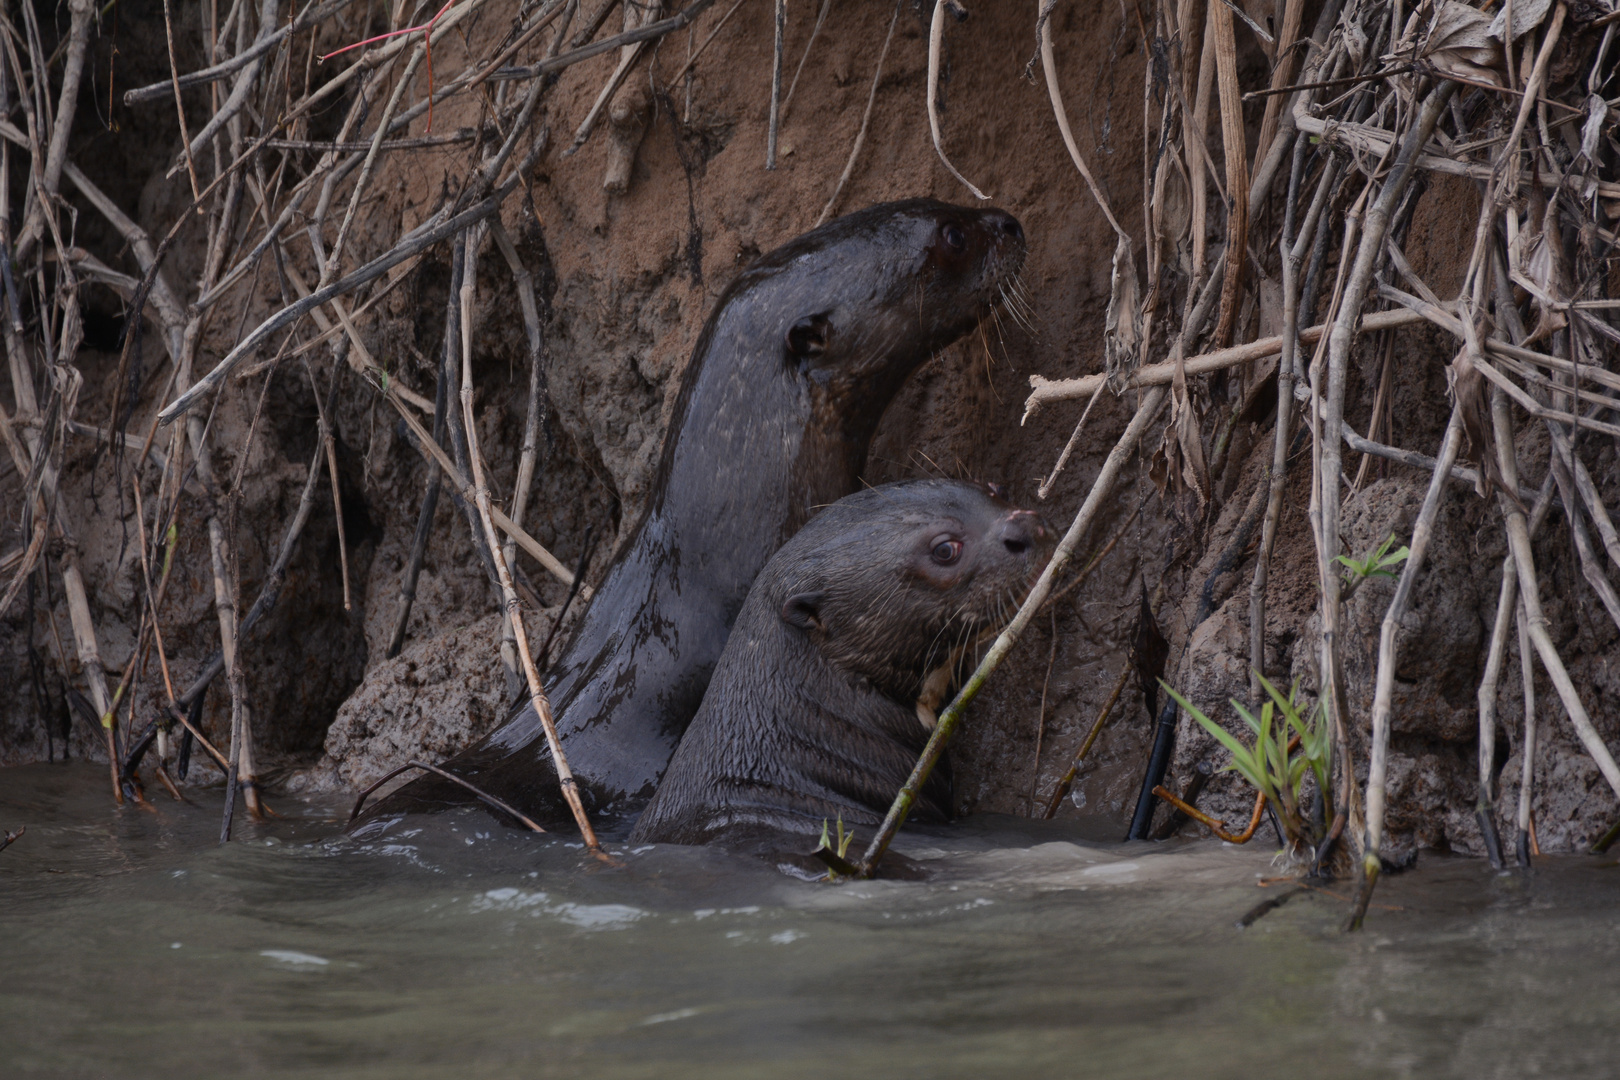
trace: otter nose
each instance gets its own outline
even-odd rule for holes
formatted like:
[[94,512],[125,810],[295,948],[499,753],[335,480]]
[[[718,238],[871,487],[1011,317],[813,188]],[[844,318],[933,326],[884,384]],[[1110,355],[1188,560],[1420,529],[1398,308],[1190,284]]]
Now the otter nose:
[[1022,555],[1031,550],[1049,543],[1051,534],[1035,512],[1027,510],[1019,510],[1011,513],[1002,521],[999,532],[1001,541],[1007,551],[1014,555]]
[[992,227],[1015,242],[1022,242],[1025,237],[1020,222],[1012,215],[1003,211],[994,210],[987,213],[987,218]]

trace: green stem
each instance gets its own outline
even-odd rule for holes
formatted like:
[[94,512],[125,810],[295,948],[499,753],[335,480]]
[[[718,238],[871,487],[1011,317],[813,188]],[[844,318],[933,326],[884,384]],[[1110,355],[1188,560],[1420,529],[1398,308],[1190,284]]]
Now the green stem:
[[897,794],[879,830],[868,847],[859,865],[861,877],[872,877],[881,858],[908,815],[922,787],[933,770],[966,709],[1018,639],[1027,624],[1044,602],[1058,573],[1063,569],[1110,491],[1113,483],[1166,399],[1166,387],[1156,386],[1144,393],[1135,415],[1104,463],[1095,483],[1055,552],[1012,621],[997,638],[979,666],[940,717],[906,783]]

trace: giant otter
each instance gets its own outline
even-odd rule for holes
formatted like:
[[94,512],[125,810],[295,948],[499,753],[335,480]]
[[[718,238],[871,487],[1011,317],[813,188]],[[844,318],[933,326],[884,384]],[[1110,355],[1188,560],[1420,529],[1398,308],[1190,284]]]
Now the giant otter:
[[[589,811],[629,810],[651,795],[700,700],[749,585],[771,554],[821,507],[856,489],[874,430],[885,408],[913,369],[978,323],[1022,264],[1026,244],[1018,220],[999,209],[970,209],[919,199],[874,206],[828,223],[758,259],[725,290],[707,321],[684,373],[648,507],[600,586],[552,674],[548,692],[561,740]],[[444,766],[534,817],[567,817],[538,716],[527,704],[507,724]],[[373,815],[434,808],[469,800],[468,792],[437,778],[423,777],[376,804]]]
[[[877,825],[906,779],[930,733],[916,706],[926,680],[956,648],[1010,615],[1048,559],[1052,538],[1033,512],[1018,510],[981,486],[955,481],[931,480],[881,486],[844,498],[811,521],[768,562],[749,593],[697,714],[681,741],[659,789],[632,831],[633,842],[776,841],[782,834],[816,836],[826,822]],[[911,811],[912,820],[939,821],[950,817],[949,779],[936,768]]]

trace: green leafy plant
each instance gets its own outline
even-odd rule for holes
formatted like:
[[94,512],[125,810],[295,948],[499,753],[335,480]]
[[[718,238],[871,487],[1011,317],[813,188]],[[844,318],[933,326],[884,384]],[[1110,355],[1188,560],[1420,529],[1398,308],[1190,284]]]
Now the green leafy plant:
[[827,849],[834,850],[839,858],[846,858],[848,849],[854,837],[854,830],[846,833],[840,814],[836,823],[836,848],[832,842],[828,822],[824,819],[820,840],[817,850]]
[[1324,800],[1324,818],[1332,816],[1328,808],[1330,729],[1321,702],[1308,709],[1298,699],[1298,680],[1285,696],[1263,676],[1258,677],[1270,699],[1263,704],[1258,717],[1235,699],[1230,702],[1255,737],[1252,746],[1243,743],[1165,683],[1160,683],[1181,707],[1233,756],[1226,770],[1238,772],[1274,806],[1287,840],[1292,845],[1314,845],[1321,840],[1319,822],[1306,815],[1302,799],[1305,774],[1311,773]]
[[1396,541],[1396,537],[1392,532],[1380,545],[1358,560],[1345,555],[1339,555],[1334,560],[1350,569],[1351,575],[1346,588],[1350,591],[1371,577],[1397,577],[1392,568],[1407,560],[1410,554],[1408,546],[1404,545],[1393,551],[1389,550]]
[[811,854],[829,867],[829,879],[835,879],[841,876],[858,876],[859,868],[847,860],[847,852],[854,838],[854,830],[846,831],[840,814],[836,824],[836,843],[830,832],[828,822],[824,819],[819,844]]

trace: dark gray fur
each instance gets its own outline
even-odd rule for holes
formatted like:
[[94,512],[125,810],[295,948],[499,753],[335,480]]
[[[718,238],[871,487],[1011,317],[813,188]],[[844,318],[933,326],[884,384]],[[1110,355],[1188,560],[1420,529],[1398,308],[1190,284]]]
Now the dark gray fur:
[[[708,843],[789,834],[819,835],[824,820],[875,826],[903,784],[929,734],[915,709],[924,681],[959,646],[1009,615],[1046,560],[1051,538],[1032,512],[1016,510],[983,486],[954,481],[926,480],[872,488],[842,499],[814,518],[766,564],[747,596],[699,710],[669,765],[664,781],[631,835],[638,842]],[[936,770],[911,811],[914,821],[943,821],[950,817],[950,785],[947,771]],[[944,566],[933,556],[945,536],[962,545],[955,561]]]
[[[601,583],[546,683],[555,725],[588,812],[596,816],[637,810],[652,794],[702,695],[750,584],[773,552],[821,507],[858,488],[870,440],[887,405],[912,370],[976,325],[1024,260],[1025,243],[1019,222],[999,209],[953,207],[932,200],[909,200],[861,210],[790,241],[744,270],[719,298],[685,370],[647,509]],[[444,763],[447,770],[541,821],[569,820],[543,728],[525,693],[523,708],[481,742]],[[467,789],[425,775],[373,805],[371,816],[440,809],[471,799]]]

